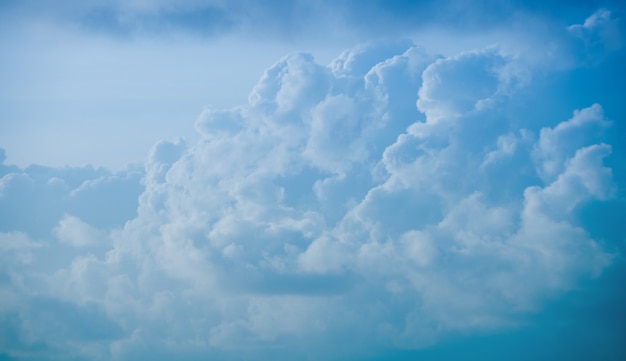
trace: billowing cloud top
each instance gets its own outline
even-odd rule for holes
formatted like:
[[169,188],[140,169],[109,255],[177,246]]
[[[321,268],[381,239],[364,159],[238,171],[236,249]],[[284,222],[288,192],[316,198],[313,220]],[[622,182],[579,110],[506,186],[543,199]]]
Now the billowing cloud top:
[[[143,169],[130,169],[117,173],[92,168],[0,167],[0,317],[2,324],[0,349],[9,359],[260,359],[342,359],[366,356],[384,349],[427,347],[452,334],[508,328],[522,325],[527,314],[539,311],[548,299],[571,290],[582,280],[599,275],[619,256],[615,247],[596,237],[579,216],[586,207],[623,199],[624,184],[608,166],[618,145],[607,143],[614,121],[605,117],[602,105],[592,102],[560,118],[538,115],[531,119],[518,111],[527,106],[534,74],[555,70],[497,47],[435,57],[409,41],[387,41],[349,49],[326,67],[307,54],[288,55],[266,70],[245,104],[231,109],[208,108],[197,118],[198,142],[162,141],[153,147]],[[615,49],[615,42],[593,32],[612,18],[601,12],[567,31],[585,47],[604,42],[603,52]]]

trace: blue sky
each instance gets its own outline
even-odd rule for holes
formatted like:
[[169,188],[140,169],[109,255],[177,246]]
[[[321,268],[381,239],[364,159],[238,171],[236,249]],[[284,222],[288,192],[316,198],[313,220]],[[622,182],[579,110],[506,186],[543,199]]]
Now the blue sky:
[[0,2],[0,346],[0,360],[376,360],[555,360],[625,360],[626,194],[626,109],[623,103],[626,29],[621,1],[294,1],[146,0],[93,2],[9,1]]

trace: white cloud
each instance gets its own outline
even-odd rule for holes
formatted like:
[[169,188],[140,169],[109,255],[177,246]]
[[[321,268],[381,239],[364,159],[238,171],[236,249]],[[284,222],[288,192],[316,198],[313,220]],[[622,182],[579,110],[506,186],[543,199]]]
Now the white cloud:
[[72,214],[91,224],[101,228],[119,227],[136,215],[137,197],[143,189],[139,183],[143,171],[132,167],[114,174],[104,169],[95,169],[91,166],[81,167],[52,168],[34,165],[22,170],[16,169],[0,178],[0,231],[19,230],[35,237],[45,237],[50,235],[53,228],[65,213]]
[[471,110],[479,110],[497,93],[499,86],[499,68],[503,67],[506,60],[494,50],[466,53],[461,55],[438,60],[427,68],[422,75],[424,83],[420,89],[417,105],[420,111],[426,114],[429,121],[436,122],[457,117]]
[[534,146],[533,155],[536,160],[539,174],[545,181],[554,180],[558,174],[561,174],[565,168],[565,164],[564,160],[573,152],[583,146],[591,140],[599,138],[603,129],[610,124],[603,117],[602,106],[595,104],[590,107],[579,111],[575,111],[573,116],[570,120],[559,123],[555,128],[543,128],[540,133],[539,142]]
[[591,15],[581,24],[575,24],[568,27],[568,30],[573,34],[583,40],[587,48],[601,48],[610,51],[619,50],[622,46],[623,30],[621,27],[621,19],[612,12],[606,9],[599,9]]
[[66,243],[75,247],[84,247],[100,243],[106,240],[106,235],[102,232],[79,219],[79,218],[70,215],[66,215],[59,221],[59,225],[54,230],[54,234],[61,242]]
[[[18,312],[21,317],[12,327],[22,338],[8,353],[15,356],[39,341],[51,349],[64,349],[77,357],[131,359],[155,353],[266,359],[272,349],[283,359],[301,358],[313,350],[328,350],[321,358],[339,358],[347,353],[391,347],[424,347],[456,331],[487,330],[514,325],[523,313],[540,309],[546,298],[571,289],[580,279],[596,275],[609,265],[612,257],[578,224],[573,212],[587,200],[608,200],[615,191],[611,170],[603,163],[612,148],[603,142],[602,129],[609,126],[599,104],[578,110],[570,120],[538,119],[538,129],[522,129],[501,114],[523,84],[513,80],[525,63],[493,47],[446,57],[434,57],[405,41],[350,49],[328,66],[318,65],[310,55],[296,54],[285,57],[267,70],[252,91],[248,103],[231,109],[208,108],[195,123],[202,138],[196,142],[162,141],[152,148],[143,172],[129,170],[115,174],[93,169],[12,171],[0,180],[0,211],[18,209],[23,216],[43,205],[52,207],[45,218],[1,223],[2,258],[23,251],[28,262],[10,262],[2,270],[12,282],[1,290],[12,300],[32,300],[38,291],[45,307],[61,310],[56,314],[7,300],[1,312]],[[100,334],[89,328],[84,339],[79,325],[62,321],[66,313],[111,330]],[[88,221],[90,205],[107,215],[123,208],[125,216],[99,223]],[[350,334],[352,341],[338,346],[336,336]],[[60,327],[57,336],[38,317]],[[74,201],[92,192],[94,203]]]

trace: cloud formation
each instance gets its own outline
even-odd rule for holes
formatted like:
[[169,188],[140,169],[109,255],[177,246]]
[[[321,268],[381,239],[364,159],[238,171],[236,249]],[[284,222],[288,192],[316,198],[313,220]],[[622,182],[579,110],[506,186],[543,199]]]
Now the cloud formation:
[[[50,21],[59,22],[85,30],[121,37],[183,33],[212,38],[232,33],[259,34],[275,38],[307,38],[313,30],[324,35],[335,34],[347,31],[369,37],[396,35],[408,35],[411,31],[440,26],[450,29],[473,32],[504,27],[509,23],[518,21],[520,17],[548,18],[557,14],[569,21],[577,20],[601,6],[617,8],[621,3],[617,0],[573,2],[565,4],[559,1],[520,1],[512,0],[499,2],[454,0],[444,2],[436,1],[397,1],[392,3],[376,0],[364,4],[360,1],[349,0],[340,2],[330,1],[292,1],[288,3],[210,0],[167,1],[163,0],[111,1],[96,0],[87,2],[81,1],[67,1],[62,4],[45,4],[35,1],[7,2],[0,5],[6,13],[20,15],[29,14],[30,21]],[[604,18],[600,15],[582,26],[587,28],[599,24]],[[323,17],[327,26],[321,29],[318,22]],[[5,20],[12,21],[8,15]]]
[[[611,200],[620,188],[605,162],[613,147],[605,142],[605,130],[611,126],[600,104],[590,104],[560,119],[540,118],[523,126],[509,111],[520,103],[518,91],[527,83],[528,62],[494,47],[448,56],[433,56],[408,41],[387,41],[347,50],[328,66],[319,65],[307,54],[289,54],[267,69],[252,91],[247,104],[229,109],[206,108],[195,123],[201,138],[196,144],[181,140],[160,142],[153,147],[143,170],[129,169],[114,175],[104,169],[0,166],[0,225],[2,352],[12,358],[109,359],[217,357],[227,359],[305,358],[312,350],[323,350],[325,360],[364,355],[384,348],[424,348],[451,334],[473,330],[486,331],[520,325],[527,313],[539,311],[547,299],[572,289],[580,280],[599,275],[616,257],[583,228],[576,213],[589,202]],[[590,20],[572,32],[593,31],[595,22]],[[344,344],[336,344],[337,336],[351,335]]]

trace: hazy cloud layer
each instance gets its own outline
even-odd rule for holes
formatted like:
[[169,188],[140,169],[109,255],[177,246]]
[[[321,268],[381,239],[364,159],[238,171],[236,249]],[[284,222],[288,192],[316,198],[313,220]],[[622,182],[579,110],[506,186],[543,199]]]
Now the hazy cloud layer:
[[[287,3],[278,3],[270,1],[255,2],[246,0],[194,0],[172,1],[167,0],[89,1],[66,1],[61,4],[26,0],[26,1],[5,1],[0,6],[6,13],[20,16],[28,15],[30,21],[54,21],[85,30],[121,37],[169,34],[179,32],[206,37],[215,37],[230,33],[261,34],[275,38],[310,37],[312,33],[330,34],[344,31],[369,36],[406,35],[412,31],[435,26],[472,32],[503,27],[522,18],[549,18],[557,15],[571,22],[577,21],[602,6],[609,8],[619,7],[620,2],[616,0],[563,2],[559,1],[518,1],[510,0],[497,2],[456,0],[446,1],[369,1],[365,4],[361,1],[291,1]],[[596,21],[602,21],[602,15],[581,26],[586,27],[597,25]],[[319,27],[319,18],[324,18],[326,27]],[[11,21],[10,15],[5,20]]]
[[[533,86],[533,74],[555,70],[495,46],[445,57],[432,55],[408,41],[387,41],[349,49],[327,66],[319,65],[309,54],[289,54],[267,69],[252,91],[247,104],[229,109],[206,108],[195,123],[202,139],[191,144],[184,140],[158,142],[151,151],[143,169],[129,169],[115,174],[91,167],[56,169],[35,166],[23,169],[0,164],[0,351],[15,359],[110,359],[219,357],[223,359],[336,359],[366,355],[385,348],[424,348],[451,334],[519,327],[528,313],[540,311],[545,301],[573,289],[579,282],[601,274],[618,255],[590,234],[577,214],[591,202],[611,201],[624,190],[606,164],[615,145],[605,143],[613,122],[605,117],[601,104],[591,103],[557,119],[545,116],[529,120],[511,112],[525,102],[522,90]],[[597,26],[611,17],[599,11],[581,25],[570,27],[571,43],[593,47]],[[575,63],[586,62],[574,52],[567,53]]]

